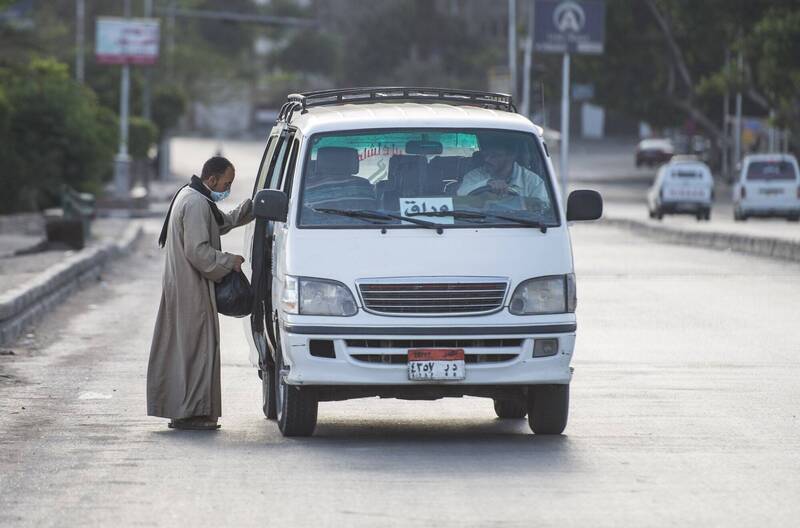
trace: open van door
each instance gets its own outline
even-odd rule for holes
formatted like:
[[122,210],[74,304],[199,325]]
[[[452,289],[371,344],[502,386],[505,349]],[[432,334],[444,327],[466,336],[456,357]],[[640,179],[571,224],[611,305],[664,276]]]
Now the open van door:
[[[248,250],[252,267],[250,279],[255,293],[255,303],[250,320],[251,334],[259,356],[257,364],[262,371],[274,365],[275,338],[274,316],[275,310],[272,304],[272,272],[275,255],[273,250],[276,222],[257,217],[247,233],[245,243]],[[296,156],[293,142],[294,132],[286,128],[278,131],[277,135],[271,136],[264,156],[258,180],[253,193],[254,200],[259,191],[266,189],[281,190],[288,166],[293,166],[293,163],[288,163],[290,156]]]

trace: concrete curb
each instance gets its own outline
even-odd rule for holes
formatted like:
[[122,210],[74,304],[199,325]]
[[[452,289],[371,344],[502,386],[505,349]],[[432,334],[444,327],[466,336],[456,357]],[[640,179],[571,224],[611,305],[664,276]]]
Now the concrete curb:
[[47,244],[47,240],[44,236],[35,242],[19,248],[12,251],[0,252],[0,258],[8,258],[28,253],[34,252],[39,250]]
[[642,221],[632,219],[607,217],[602,220],[602,224],[628,229],[638,234],[656,239],[664,242],[729,251],[770,258],[795,262],[800,262],[800,241],[731,233],[704,231],[695,231],[665,226],[658,226]]
[[60,303],[71,293],[78,290],[91,281],[98,278],[104,265],[116,258],[129,253],[143,232],[142,226],[138,223],[131,223],[119,240],[83,250],[46,270],[33,279],[11,290],[0,295],[0,345],[8,344],[14,341],[27,326],[42,319],[45,314]]

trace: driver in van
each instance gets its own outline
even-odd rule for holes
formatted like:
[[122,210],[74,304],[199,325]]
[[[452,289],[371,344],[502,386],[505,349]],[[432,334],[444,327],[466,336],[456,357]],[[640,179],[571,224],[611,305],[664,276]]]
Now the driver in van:
[[480,146],[484,161],[482,165],[465,174],[456,194],[460,196],[490,192],[501,195],[509,194],[529,198],[536,198],[545,202],[549,201],[546,188],[542,178],[530,170],[518,164],[515,159],[515,149],[513,143],[507,138],[496,136],[481,137]]

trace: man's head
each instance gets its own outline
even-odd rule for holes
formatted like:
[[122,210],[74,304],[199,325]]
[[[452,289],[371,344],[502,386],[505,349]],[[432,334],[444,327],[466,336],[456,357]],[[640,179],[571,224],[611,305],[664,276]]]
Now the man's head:
[[216,156],[207,160],[203,166],[201,176],[203,183],[213,191],[220,192],[229,191],[236,175],[233,165],[227,158]]
[[481,152],[486,168],[494,178],[506,178],[512,171],[515,160],[515,150],[513,142],[510,138],[492,135],[487,137],[482,137],[480,142]]

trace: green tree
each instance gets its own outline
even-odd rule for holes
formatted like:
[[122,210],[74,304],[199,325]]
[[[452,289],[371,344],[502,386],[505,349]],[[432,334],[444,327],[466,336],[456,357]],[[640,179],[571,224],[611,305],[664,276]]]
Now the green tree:
[[800,135],[800,69],[800,9],[773,8],[758,22],[748,40],[748,47],[751,51],[751,61],[755,65],[754,72],[755,82],[763,91],[771,106],[776,112],[776,125],[783,127],[792,128],[796,135]]
[[453,87],[481,87],[486,85],[487,57],[482,42],[476,36],[467,34],[463,29],[465,25],[457,17],[450,17],[439,11],[434,4],[425,0],[400,0],[392,2],[377,2],[366,9],[354,13],[353,27],[347,32],[343,46],[342,68],[338,82],[348,85],[403,84],[421,84],[426,85],[447,84]]
[[143,160],[147,159],[150,148],[154,145],[158,138],[158,127],[152,121],[136,116],[132,116],[129,121],[129,134],[128,149],[131,156],[134,160]]
[[67,66],[52,59],[34,59],[22,69],[1,69],[0,75],[11,110],[0,142],[7,145],[12,157],[10,163],[14,166],[17,179],[3,195],[2,210],[34,210],[51,204],[57,197],[61,183],[66,183],[79,190],[94,192],[101,191],[103,178],[109,174],[117,140],[116,119],[111,111],[99,105],[93,92],[70,79]]
[[155,90],[153,95],[152,108],[153,120],[158,129],[159,135],[159,139],[164,135],[174,128],[185,111],[187,103],[187,99],[184,92],[180,87],[170,84],[163,84]]

